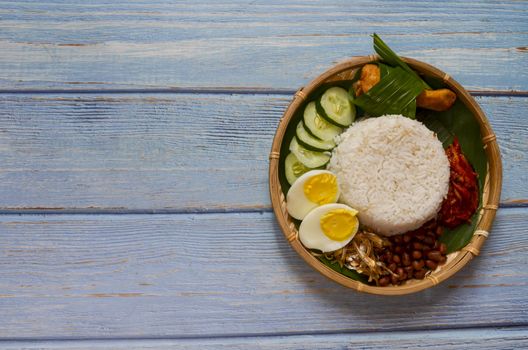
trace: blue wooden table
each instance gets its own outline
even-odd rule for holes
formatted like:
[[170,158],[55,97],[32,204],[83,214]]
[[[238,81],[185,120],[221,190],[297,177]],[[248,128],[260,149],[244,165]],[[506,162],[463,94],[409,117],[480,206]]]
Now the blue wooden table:
[[[467,349],[528,348],[528,3],[523,1],[262,1],[17,1],[0,1],[0,349],[247,349],[440,348]],[[480,256],[449,280],[430,290],[403,297],[384,297],[361,294],[332,283],[307,266],[286,243],[273,215],[268,194],[267,159],[275,129],[295,90],[337,62],[352,56],[372,54],[371,32],[378,32],[398,53],[436,65],[470,89],[486,113],[498,137],[503,159],[504,181],[500,208],[492,231]]]

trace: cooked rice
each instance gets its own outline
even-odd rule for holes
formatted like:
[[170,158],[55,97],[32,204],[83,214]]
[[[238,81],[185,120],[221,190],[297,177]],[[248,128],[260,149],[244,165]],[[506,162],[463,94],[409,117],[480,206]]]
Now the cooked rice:
[[448,191],[450,170],[449,163],[441,143],[433,132],[419,122],[402,116],[389,115],[376,118],[371,118],[355,123],[337,138],[338,145],[333,152],[328,169],[336,174],[339,182],[341,193],[340,201],[358,210],[360,222],[378,233],[389,236],[406,232],[417,228],[436,216]]

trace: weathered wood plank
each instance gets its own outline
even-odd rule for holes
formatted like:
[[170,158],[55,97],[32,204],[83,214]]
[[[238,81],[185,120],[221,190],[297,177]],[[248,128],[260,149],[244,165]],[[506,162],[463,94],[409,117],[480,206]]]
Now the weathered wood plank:
[[277,88],[297,88],[316,76],[334,63],[350,56],[372,54],[370,34],[377,31],[401,54],[423,60],[438,66],[471,89],[528,90],[528,81],[522,73],[528,64],[526,49],[526,36],[528,32],[528,8],[525,2],[505,1],[494,3],[483,1],[461,3],[457,1],[409,1],[397,2],[360,0],[352,5],[348,2],[302,1],[209,1],[193,2],[192,6],[185,2],[147,1],[118,1],[111,3],[99,1],[52,2],[0,1],[0,47],[0,89],[85,87],[89,88],[199,86],[245,86]]
[[2,314],[0,338],[85,337],[97,338],[226,336],[279,334],[288,335],[331,332],[396,331],[470,327],[527,326],[528,319],[527,271],[524,267],[528,260],[527,209],[500,209],[496,223],[481,255],[454,277],[439,286],[412,296],[384,297],[361,294],[330,282],[307,266],[293,251],[282,236],[271,213],[167,215],[73,215],[32,216],[0,215],[0,306]]
[[[74,210],[185,210],[190,211],[244,209],[256,210],[269,208],[268,187],[268,155],[277,123],[290,100],[289,96],[153,94],[149,95],[89,95],[2,95],[0,106],[0,210],[43,208]],[[483,97],[478,99],[496,131],[503,154],[504,172],[503,203],[525,202],[528,198],[527,178],[528,120],[524,114],[528,107],[528,98]]]
[[52,350],[56,349],[81,350],[87,349],[102,350],[108,349],[117,350],[125,349],[130,350],[134,349],[141,350],[165,349],[236,350],[256,349],[269,350],[278,349],[282,350],[307,349],[329,350],[334,349],[393,349],[451,349],[456,350],[461,349],[474,350],[519,349],[528,347],[528,327],[515,327],[513,328],[491,328],[460,330],[435,331],[387,332],[360,334],[342,334],[320,335],[248,337],[241,338],[235,337],[204,339],[161,339],[139,340],[85,340],[81,341],[69,340],[51,341],[47,340],[31,341],[0,341],[0,349],[5,350],[21,349],[30,350]]

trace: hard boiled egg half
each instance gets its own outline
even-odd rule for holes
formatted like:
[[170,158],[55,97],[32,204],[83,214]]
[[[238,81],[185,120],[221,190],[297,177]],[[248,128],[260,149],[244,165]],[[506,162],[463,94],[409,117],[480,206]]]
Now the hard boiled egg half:
[[287,194],[287,212],[294,218],[300,220],[304,219],[307,214],[316,207],[326,204],[337,202],[339,195],[339,190],[336,176],[332,172],[325,170],[311,170],[299,177],[292,185]]
[[301,223],[299,229],[299,238],[303,245],[310,249],[316,249],[325,252],[330,252],[342,248],[350,242],[358,231],[359,223],[356,210],[344,204],[334,203],[320,206],[309,212]]

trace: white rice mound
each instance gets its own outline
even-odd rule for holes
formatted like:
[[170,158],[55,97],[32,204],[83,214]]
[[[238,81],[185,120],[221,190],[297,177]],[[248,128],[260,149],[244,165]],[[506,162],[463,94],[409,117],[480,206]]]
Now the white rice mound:
[[388,115],[356,122],[337,138],[338,145],[334,150],[327,169],[336,174],[341,192],[340,201],[358,210],[358,216],[362,224],[380,234],[390,236],[416,229],[437,215],[443,200],[447,195],[449,185],[450,165],[441,143],[433,132],[419,122],[399,115]]

